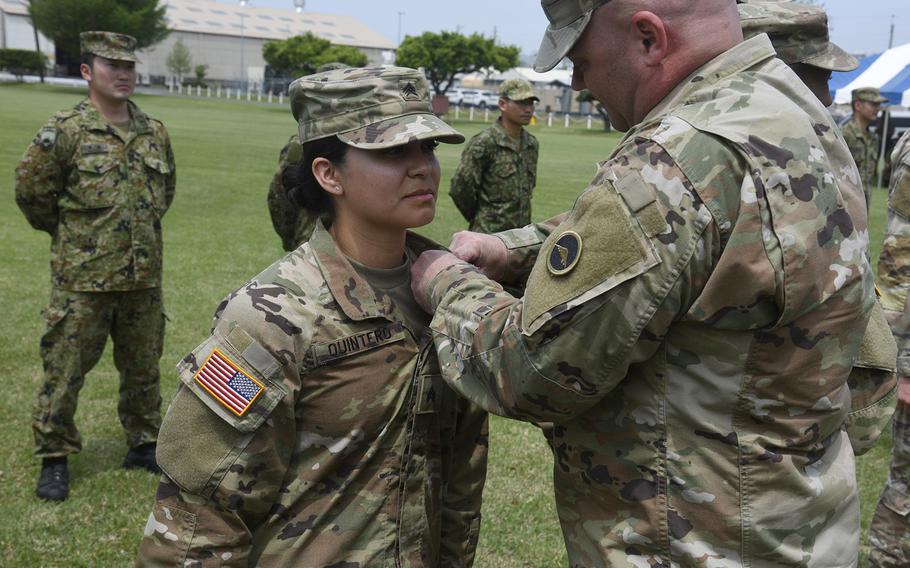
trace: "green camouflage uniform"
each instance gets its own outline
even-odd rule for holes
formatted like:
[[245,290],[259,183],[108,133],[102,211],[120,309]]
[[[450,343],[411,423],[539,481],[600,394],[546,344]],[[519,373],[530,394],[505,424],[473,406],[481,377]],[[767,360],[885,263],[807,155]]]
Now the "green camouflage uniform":
[[[443,270],[427,287],[442,375],[456,390],[492,412],[525,420],[553,422],[554,481],[557,505],[571,566],[856,566],[860,526],[854,455],[846,430],[852,403],[847,381],[874,301],[872,274],[865,253],[868,235],[860,181],[846,148],[826,110],[775,55],[767,36],[760,35],[731,49],[698,69],[623,138],[568,215],[540,230],[530,227],[505,233],[513,277],[530,271],[525,297],[515,300],[469,265],[456,264]],[[558,63],[565,48],[549,31],[539,51]],[[881,385],[877,399],[893,395],[893,383]],[[561,14],[545,2],[551,22]]]
[[842,134],[858,168],[863,186],[867,207],[871,202],[871,190],[877,183],[877,168],[879,144],[879,140],[877,136],[867,129],[862,131],[851,118],[842,128]]
[[470,223],[470,230],[478,232],[491,233],[524,226],[531,222],[531,200],[536,181],[538,154],[538,143],[535,137],[523,128],[519,140],[512,139],[497,120],[491,127],[475,135],[468,143],[462,154],[460,163],[451,181],[450,196],[461,213]]
[[[158,446],[158,460],[164,474],[141,547],[139,566],[160,566],[444,567],[471,566],[477,541],[487,450],[486,414],[452,392],[442,380],[427,327],[415,327],[392,300],[357,273],[320,222],[310,240],[230,295],[218,310],[212,335],[177,366],[181,384],[165,418]],[[262,391],[242,415],[230,410],[198,380],[216,348],[239,371],[260,383]],[[412,257],[433,244],[410,234],[406,245]]]
[[57,457],[81,450],[81,439],[74,421],[78,393],[86,375],[100,358],[108,333],[114,342],[114,360],[121,377],[119,412],[130,448],[155,440],[160,423],[159,360],[162,350],[165,319],[161,293],[162,249],[161,219],[173,200],[175,187],[175,165],[169,138],[162,123],[145,115],[131,101],[129,133],[125,136],[106,122],[88,99],[69,110],[55,114],[27,149],[16,170],[16,202],[32,226],[51,235],[52,298],[44,314],[47,326],[40,345],[45,371],[33,422],[38,457]]
[[[279,162],[268,191],[267,200],[269,212],[274,229],[281,239],[283,250],[292,251],[309,238],[315,228],[318,217],[312,214],[305,209],[294,204],[289,200],[282,182],[281,175],[284,168],[300,159],[299,146],[299,137],[295,133],[281,150],[279,156]],[[298,152],[290,152],[291,156],[289,159],[289,150],[297,148]]]
[[[898,369],[903,389],[907,389],[910,382],[910,307],[908,303],[908,290],[910,286],[910,133],[903,135],[890,158],[894,167],[891,179],[887,229],[878,266],[879,283],[886,312],[899,346]],[[900,401],[893,421],[892,458],[889,476],[875,512],[870,530],[871,560],[875,566],[902,567],[910,565],[910,409],[906,403]]]

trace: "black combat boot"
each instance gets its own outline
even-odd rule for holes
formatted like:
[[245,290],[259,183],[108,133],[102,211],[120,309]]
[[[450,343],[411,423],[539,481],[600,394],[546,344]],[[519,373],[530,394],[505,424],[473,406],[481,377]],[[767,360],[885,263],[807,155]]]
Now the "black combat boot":
[[69,490],[69,477],[66,457],[43,458],[36,492],[37,496],[43,500],[55,502],[61,502],[67,499]]
[[156,442],[149,442],[130,449],[123,460],[122,467],[126,469],[144,469],[153,473],[160,473],[161,471],[156,462]]

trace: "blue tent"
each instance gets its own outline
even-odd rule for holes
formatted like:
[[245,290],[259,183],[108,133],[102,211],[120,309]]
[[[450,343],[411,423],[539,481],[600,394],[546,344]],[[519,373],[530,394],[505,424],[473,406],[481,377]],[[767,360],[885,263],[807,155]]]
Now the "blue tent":
[[893,105],[901,105],[904,92],[910,89],[910,65],[907,65],[896,75],[885,84],[880,89],[883,96],[888,98],[888,104]]
[[869,68],[883,53],[878,53],[864,57],[859,60],[859,66],[855,70],[848,72],[834,72],[829,83],[829,89],[833,97],[836,91],[850,83]]

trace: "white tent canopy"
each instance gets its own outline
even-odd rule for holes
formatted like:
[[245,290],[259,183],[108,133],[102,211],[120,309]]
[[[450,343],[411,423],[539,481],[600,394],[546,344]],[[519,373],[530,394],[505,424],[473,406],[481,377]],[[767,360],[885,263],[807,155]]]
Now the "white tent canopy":
[[862,87],[875,87],[883,89],[883,95],[889,98],[891,104],[899,104],[903,106],[910,106],[910,81],[907,81],[907,69],[910,65],[910,43],[887,50],[880,55],[866,69],[847,84],[836,90],[835,95],[835,103],[844,104],[850,103],[852,90]]

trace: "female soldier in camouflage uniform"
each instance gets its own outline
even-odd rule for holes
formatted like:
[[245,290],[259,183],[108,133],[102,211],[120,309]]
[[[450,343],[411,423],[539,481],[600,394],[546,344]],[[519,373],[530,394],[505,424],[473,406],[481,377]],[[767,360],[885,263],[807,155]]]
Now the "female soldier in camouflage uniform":
[[412,299],[409,284],[410,259],[435,244],[405,231],[432,221],[441,172],[433,151],[437,142],[462,142],[464,137],[431,114],[426,80],[418,71],[401,68],[341,69],[301,78],[291,86],[291,106],[298,123],[304,159],[300,167],[287,169],[285,179],[292,200],[324,217],[308,241],[234,292],[217,309],[212,335],[178,364],[181,384],[163,423],[157,457],[164,474],[141,546],[139,565],[192,566],[423,567],[472,565],[479,526],[480,500],[486,465],[486,415],[444,386],[427,329],[429,319]]

